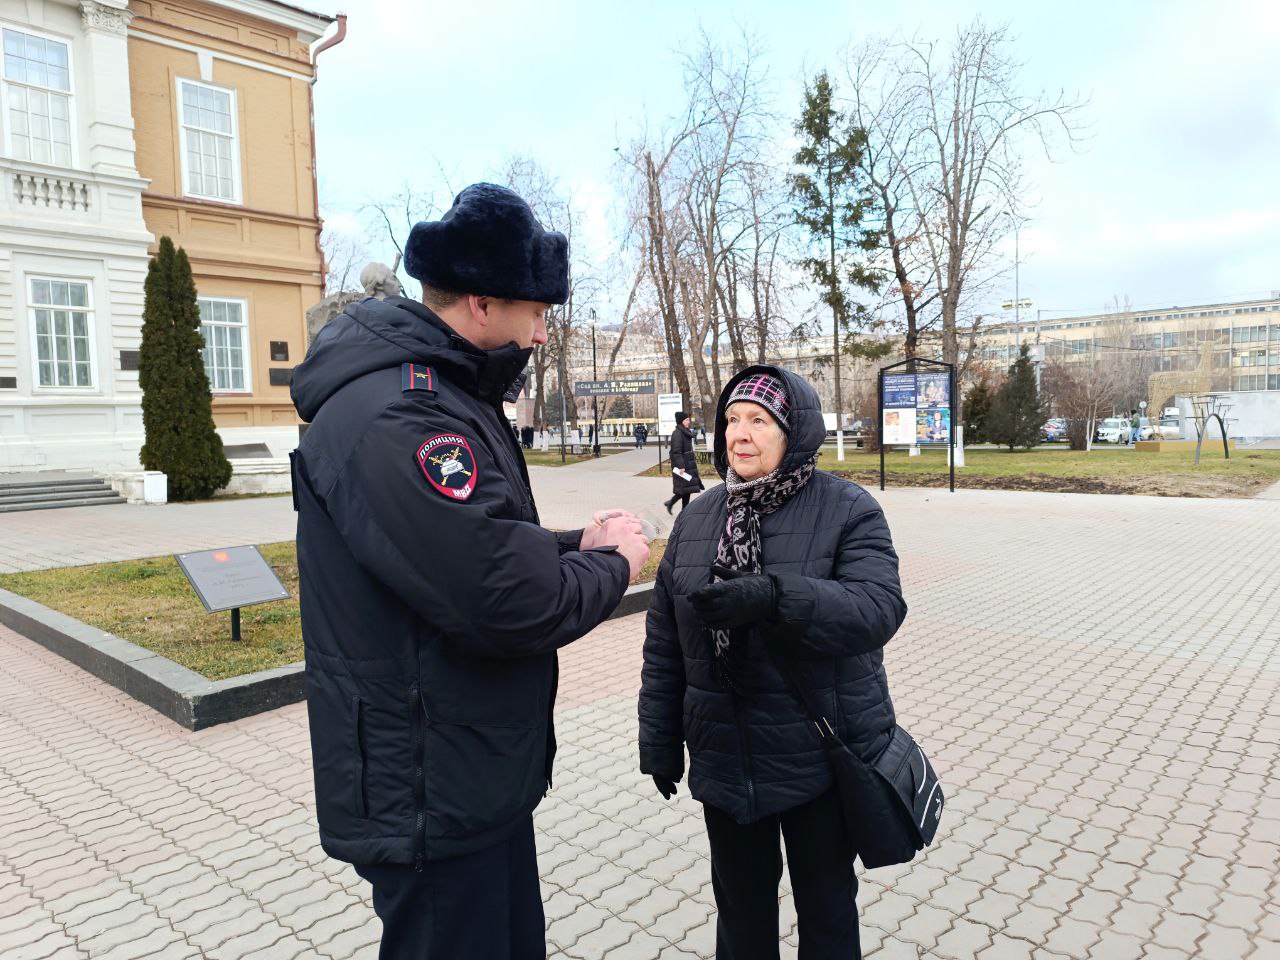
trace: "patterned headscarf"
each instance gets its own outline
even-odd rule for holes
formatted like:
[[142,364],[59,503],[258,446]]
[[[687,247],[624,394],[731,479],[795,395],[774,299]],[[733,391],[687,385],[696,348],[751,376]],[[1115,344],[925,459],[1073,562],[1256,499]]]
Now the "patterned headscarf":
[[[780,467],[769,474],[749,481],[742,481],[730,467],[726,476],[727,502],[726,526],[717,548],[716,564],[748,573],[763,573],[760,517],[778,510],[806,485],[813,475],[817,454],[802,463],[786,472]],[[720,675],[726,686],[734,687],[734,655],[742,650],[744,637],[735,635],[738,631],[731,629],[712,629],[715,653]],[[714,580],[723,579],[717,575]]]

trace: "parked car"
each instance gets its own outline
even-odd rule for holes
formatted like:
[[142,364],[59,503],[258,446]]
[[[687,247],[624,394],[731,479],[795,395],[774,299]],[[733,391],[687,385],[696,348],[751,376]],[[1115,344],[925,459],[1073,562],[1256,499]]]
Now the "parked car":
[[1157,420],[1150,418],[1142,418],[1140,422],[1141,440],[1177,439],[1181,437],[1181,424],[1178,417],[1162,417]]
[[1104,419],[1098,423],[1095,432],[1095,441],[1122,444],[1129,442],[1131,434],[1130,419],[1121,417],[1111,417]]
[[1055,442],[1067,441],[1067,420],[1060,418],[1051,418],[1042,427],[1040,433],[1041,441],[1050,443]]

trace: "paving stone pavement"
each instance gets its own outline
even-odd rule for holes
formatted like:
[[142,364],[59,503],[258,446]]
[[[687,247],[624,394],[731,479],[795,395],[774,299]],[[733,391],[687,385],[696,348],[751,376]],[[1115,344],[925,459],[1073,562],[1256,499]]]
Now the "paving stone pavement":
[[[859,896],[865,952],[871,958],[1007,959],[1280,958],[1280,578],[1276,573],[1280,503],[905,490],[883,497],[900,551],[910,615],[885,655],[901,721],[925,744],[949,791],[949,809],[935,846],[910,866],[863,873]],[[297,705],[207,731],[187,732],[13,633],[0,627],[0,953],[5,960],[56,958],[374,958],[378,933],[361,881],[344,865],[326,859],[316,843],[304,708]],[[714,949],[714,909],[700,812],[685,792],[665,803],[635,770],[635,705],[644,622],[633,617],[608,623],[564,652],[557,720],[561,744],[555,788],[535,816],[551,956],[576,960],[711,957]],[[795,957],[794,906],[783,896],[784,956]]]

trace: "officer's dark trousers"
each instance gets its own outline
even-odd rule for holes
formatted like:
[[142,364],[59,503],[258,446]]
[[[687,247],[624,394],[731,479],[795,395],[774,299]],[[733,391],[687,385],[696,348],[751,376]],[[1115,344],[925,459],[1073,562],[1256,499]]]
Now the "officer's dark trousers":
[[472,854],[425,863],[421,873],[406,865],[355,866],[358,874],[373,885],[373,907],[384,925],[379,960],[546,960],[544,921],[531,816],[504,844]]
[[834,789],[811,802],[750,824],[740,825],[724,812],[707,804],[704,808],[712,856],[713,888],[718,910],[716,960],[777,960],[779,953],[778,894],[783,865],[778,832],[785,840],[787,860],[798,918],[799,960],[848,960],[861,957],[855,897],[856,891],[852,848]]

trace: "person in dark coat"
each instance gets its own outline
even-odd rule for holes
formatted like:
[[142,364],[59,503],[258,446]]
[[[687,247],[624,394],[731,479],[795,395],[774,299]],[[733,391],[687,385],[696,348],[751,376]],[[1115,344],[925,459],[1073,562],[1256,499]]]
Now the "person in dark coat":
[[636,424],[633,430],[635,449],[640,449],[643,444],[643,425],[639,424]]
[[671,435],[670,442],[670,463],[672,475],[673,496],[663,504],[670,515],[676,501],[680,500],[682,513],[687,506],[691,497],[705,488],[698,471],[694,449],[694,434],[691,428],[691,417],[684,411],[678,411],[676,415],[676,426]]
[[784,841],[799,923],[800,957],[859,957],[852,847],[821,740],[775,662],[788,656],[820,702],[830,704],[844,743],[870,762],[887,744],[896,721],[880,652],[906,617],[895,552],[882,510],[867,490],[814,467],[825,430],[817,394],[804,380],[775,366],[748,367],[727,383],[717,409],[715,466],[726,482],[696,500],[676,521],[658,572],[649,612],[638,710],[640,767],[668,799],[685,773],[684,748],[689,748],[689,793],[704,804],[718,911],[717,958],[776,958],[778,954],[778,889],[782,868],[779,834]]
[[399,297],[356,302],[320,332],[292,380],[292,397],[309,430],[292,458],[309,724],[321,846],[372,883],[373,906],[383,925],[381,960],[544,958],[545,940],[531,813],[549,788],[556,745],[552,719],[558,672],[556,650],[586,634],[611,613],[648,555],[638,520],[616,511],[581,530],[558,535],[541,528],[524,461],[501,404],[516,393],[533,344],[546,342],[545,310],[568,296],[566,238],[543,231],[522,199],[504,188],[483,184],[466,188],[439,222],[417,224],[407,241],[406,269],[423,283],[423,304]]

